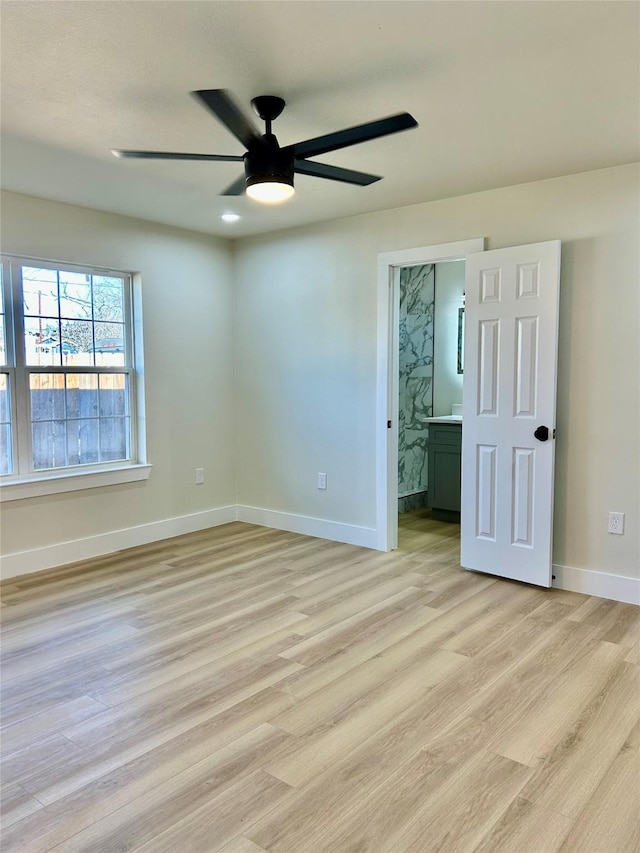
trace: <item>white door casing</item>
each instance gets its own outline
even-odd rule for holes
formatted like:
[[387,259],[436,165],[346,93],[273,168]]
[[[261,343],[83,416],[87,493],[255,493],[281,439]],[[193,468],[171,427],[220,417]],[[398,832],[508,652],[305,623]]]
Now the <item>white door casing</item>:
[[398,498],[398,336],[399,314],[399,273],[401,268],[445,261],[465,259],[470,253],[482,252],[484,245],[484,237],[385,253],[378,255],[377,334],[376,470],[376,519],[377,549],[387,551],[397,548],[398,520],[397,516]]
[[[547,242],[483,252],[467,256],[465,300],[465,355],[463,397],[464,403],[462,451],[461,563],[462,567],[547,587],[551,586],[558,321],[560,265],[560,241]],[[549,428],[548,441],[537,440],[533,432],[540,426]]]

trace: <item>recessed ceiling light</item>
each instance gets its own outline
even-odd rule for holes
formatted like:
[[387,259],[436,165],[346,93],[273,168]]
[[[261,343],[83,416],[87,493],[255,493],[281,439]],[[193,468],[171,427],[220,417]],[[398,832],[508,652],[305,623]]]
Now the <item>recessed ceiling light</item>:
[[221,215],[221,219],[226,222],[234,222],[239,220],[240,216],[235,213],[225,213]]

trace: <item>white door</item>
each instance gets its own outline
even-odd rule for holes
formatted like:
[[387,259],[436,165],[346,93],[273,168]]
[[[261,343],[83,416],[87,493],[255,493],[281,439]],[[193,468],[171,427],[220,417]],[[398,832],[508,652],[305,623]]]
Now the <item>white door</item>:
[[465,357],[463,391],[464,405],[462,455],[461,566],[546,587],[551,585],[558,317],[560,260],[560,241],[553,241],[478,253],[467,256],[465,300]]

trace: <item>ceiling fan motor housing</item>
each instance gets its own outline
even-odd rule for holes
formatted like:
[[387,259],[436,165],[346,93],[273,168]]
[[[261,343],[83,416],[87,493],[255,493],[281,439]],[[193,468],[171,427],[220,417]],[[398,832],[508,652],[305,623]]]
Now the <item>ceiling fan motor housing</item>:
[[244,156],[246,183],[247,187],[266,181],[264,180],[281,182],[293,186],[294,170],[294,155],[291,149],[281,149],[274,134],[264,134],[257,144],[251,146]]

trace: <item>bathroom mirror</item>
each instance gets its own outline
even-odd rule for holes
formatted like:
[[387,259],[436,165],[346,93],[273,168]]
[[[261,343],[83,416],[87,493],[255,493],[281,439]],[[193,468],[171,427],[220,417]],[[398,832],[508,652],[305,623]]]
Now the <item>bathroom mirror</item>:
[[457,357],[457,374],[463,374],[464,355],[464,307],[458,308],[458,334]]

